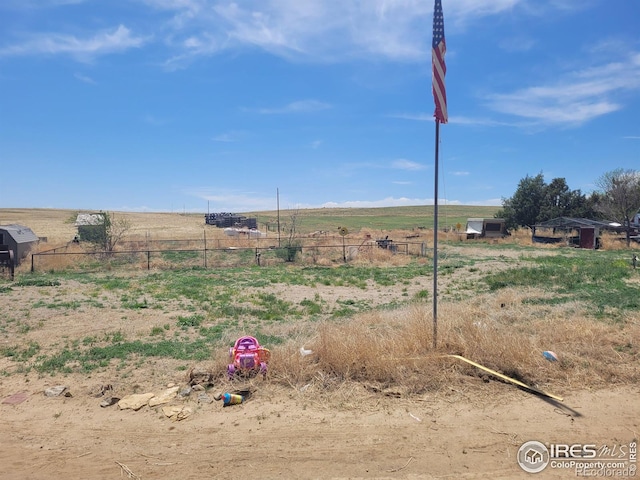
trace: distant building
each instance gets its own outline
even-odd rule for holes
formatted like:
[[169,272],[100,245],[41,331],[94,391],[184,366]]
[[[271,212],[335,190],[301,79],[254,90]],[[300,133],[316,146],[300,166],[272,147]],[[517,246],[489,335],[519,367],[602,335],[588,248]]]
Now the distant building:
[[0,226],[0,250],[6,251],[8,250],[13,251],[14,262],[16,266],[20,264],[21,260],[25,258],[34,246],[38,243],[39,239],[37,235],[28,227],[16,224],[4,225]]
[[532,241],[535,243],[562,243],[580,248],[595,249],[600,248],[601,244],[600,234],[602,230],[616,231],[620,231],[620,225],[609,222],[605,222],[583,218],[562,217],[558,217],[532,226]]
[[205,214],[205,220],[206,224],[215,226],[219,228],[226,228],[233,227],[240,228],[257,229],[257,218],[249,218],[244,216],[231,213],[222,212],[220,213],[213,213]]
[[106,234],[105,227],[105,215],[102,213],[88,214],[78,214],[75,224],[78,230],[78,236],[80,240],[100,243],[104,243],[104,238]]
[[470,218],[467,220],[466,231],[467,239],[488,238],[502,238],[507,235],[505,219],[497,218]]

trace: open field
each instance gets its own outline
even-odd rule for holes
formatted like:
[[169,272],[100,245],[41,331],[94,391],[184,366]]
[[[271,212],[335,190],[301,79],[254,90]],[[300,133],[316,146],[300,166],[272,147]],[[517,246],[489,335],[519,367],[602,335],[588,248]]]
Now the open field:
[[[14,282],[0,277],[0,459],[3,479],[103,478],[223,478],[249,471],[263,478],[523,478],[529,475],[519,467],[515,457],[522,442],[585,443],[607,446],[611,458],[630,467],[629,445],[638,439],[640,411],[640,272],[630,267],[631,253],[610,237],[599,252],[529,244],[526,234],[492,242],[466,241],[443,233],[439,254],[437,347],[433,347],[432,260],[378,249],[347,262],[302,256],[299,262],[237,268],[186,268],[79,272],[72,269],[31,273],[21,266]],[[330,219],[325,223],[305,211],[305,232],[334,229],[339,217],[355,240],[367,235],[399,238],[416,231],[429,245],[433,236],[412,213],[377,212],[316,212]],[[175,239],[220,235],[197,215],[122,213],[132,220],[131,235]],[[273,352],[267,377],[230,382],[225,376],[229,348],[240,335],[254,335]],[[47,239],[47,249],[73,239],[75,211],[0,210],[0,223],[22,223]],[[182,392],[190,384],[204,384],[204,390],[173,398],[169,403],[135,410],[99,405],[108,397],[122,398],[135,393],[159,393],[176,384]],[[447,355],[460,355],[564,400],[560,401],[538,396]],[[236,390],[252,392],[246,403],[225,408],[211,398],[215,393]],[[534,478],[571,478],[574,470],[548,468]],[[45,389],[63,384],[68,396],[44,396]],[[185,419],[169,418],[162,409],[168,405],[180,409]],[[491,216],[486,213],[459,211],[456,217]],[[541,352],[554,351],[560,360],[548,362]],[[301,347],[313,353],[302,356]]]

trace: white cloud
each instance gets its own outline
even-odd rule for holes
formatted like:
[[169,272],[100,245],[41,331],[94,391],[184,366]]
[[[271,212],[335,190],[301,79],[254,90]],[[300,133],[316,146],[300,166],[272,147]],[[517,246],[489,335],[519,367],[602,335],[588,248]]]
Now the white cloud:
[[[171,12],[173,16],[168,23],[173,38],[186,34],[186,39],[171,45],[183,47],[169,61],[167,66],[177,68],[200,55],[210,55],[225,49],[252,48],[260,49],[285,58],[310,62],[330,62],[361,58],[382,58],[394,61],[422,62],[429,51],[431,28],[424,28],[432,22],[433,3],[420,0],[368,0],[364,1],[324,0],[244,0],[240,3],[217,0],[140,0],[143,4],[159,10]],[[454,28],[464,28],[477,19],[512,11],[519,6],[526,6],[532,0],[451,0],[445,3],[445,21]],[[539,2],[538,10],[548,11],[551,7],[547,1]]]
[[411,161],[404,159],[397,159],[392,162],[391,166],[395,169],[414,171],[422,170],[426,168],[424,165]]
[[315,100],[304,100],[292,102],[282,107],[257,109],[258,113],[265,114],[278,114],[301,113],[310,113],[330,109],[331,105]]
[[142,120],[146,123],[153,126],[161,126],[165,125],[170,122],[167,119],[155,116],[151,114],[147,114],[143,116]]
[[466,176],[470,175],[470,172],[466,171],[454,171],[449,173],[452,175],[455,176]]
[[75,73],[74,76],[77,79],[82,82],[94,85],[96,84],[96,81],[91,78],[91,77],[84,75],[80,73]]
[[[156,10],[161,18],[168,16],[163,23],[153,25],[154,36],[163,37],[163,43],[170,51],[164,64],[167,69],[173,70],[184,67],[196,58],[215,54],[226,49],[259,49],[288,59],[309,62],[331,62],[365,58],[383,59],[394,61],[422,62],[429,51],[433,2],[420,0],[245,0],[241,2],[224,0],[136,0],[146,9]],[[40,34],[25,43],[8,47],[0,52],[5,55],[20,55],[32,53],[65,53],[87,57],[140,46],[148,41],[148,37],[133,37],[126,27],[120,26],[115,33],[98,35],[91,39],[81,39],[69,34]],[[566,0],[448,0],[445,4],[445,22],[453,29],[465,28],[477,20],[514,11],[527,15],[538,15],[566,7]],[[21,6],[25,2],[33,8],[45,6],[52,7],[88,2],[77,0],[9,0],[15,8],[26,8]],[[511,47],[518,45],[518,49],[528,48],[531,41],[523,37],[519,42],[510,42]]]
[[[359,200],[339,202],[326,202],[319,206],[319,208],[373,208],[399,206],[433,205],[434,203],[433,199],[426,199],[402,197],[398,198],[392,197],[387,197],[383,199],[373,200]],[[314,207],[306,207],[310,209]]]
[[[277,201],[275,193],[272,197],[265,197],[253,192],[241,192],[209,187],[190,187],[183,189],[183,193],[189,196],[199,198],[208,204],[212,211],[242,212],[255,211],[276,210],[277,206]],[[281,205],[286,202],[282,201]]]
[[30,39],[23,43],[10,46],[0,49],[0,56],[13,56],[47,54],[54,55],[67,54],[82,60],[88,60],[97,56],[119,52],[140,47],[149,39],[133,36],[127,27],[120,24],[117,28],[100,32],[89,38],[81,39],[71,35],[54,33],[33,35]]
[[217,142],[225,142],[229,143],[238,141],[239,135],[237,132],[225,132],[227,133],[222,133],[215,136],[211,139]]
[[504,38],[498,44],[500,48],[508,52],[523,52],[531,50],[535,46],[536,42],[533,38],[528,37],[524,36],[518,36],[516,37]]
[[542,125],[558,125],[577,126],[595,118],[624,108],[619,96],[624,91],[640,89],[640,54],[634,52],[623,60],[587,68],[561,76],[555,84],[528,87],[509,93],[492,94],[487,97],[487,105],[495,111],[531,120]]

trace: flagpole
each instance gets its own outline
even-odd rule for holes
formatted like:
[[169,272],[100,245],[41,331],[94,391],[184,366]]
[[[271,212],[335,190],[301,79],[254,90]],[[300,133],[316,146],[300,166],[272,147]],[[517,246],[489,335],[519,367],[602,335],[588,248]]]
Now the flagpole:
[[433,339],[433,348],[436,349],[437,345],[437,332],[438,322],[437,318],[438,308],[438,290],[437,286],[438,274],[438,180],[439,135],[439,121],[436,117],[435,122],[435,149],[434,194],[434,232],[433,255]]
[[434,226],[433,279],[433,349],[437,349],[437,331],[438,323],[437,314],[438,290],[437,286],[438,276],[438,207],[439,147],[439,125],[448,121],[445,81],[446,67],[445,61],[446,45],[444,31],[444,22],[442,8],[442,0],[434,0],[433,36],[432,45],[432,89],[435,105],[435,143],[434,204]]

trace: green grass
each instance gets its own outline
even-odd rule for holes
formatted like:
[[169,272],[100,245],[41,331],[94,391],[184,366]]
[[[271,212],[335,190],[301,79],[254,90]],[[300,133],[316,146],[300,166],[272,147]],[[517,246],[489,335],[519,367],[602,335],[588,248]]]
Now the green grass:
[[618,318],[626,310],[634,310],[640,308],[640,296],[637,288],[626,281],[632,273],[626,262],[620,260],[616,252],[598,252],[582,251],[571,255],[557,255],[550,257],[529,258],[528,262],[532,265],[508,269],[508,270],[487,275],[484,280],[492,291],[507,287],[532,287],[539,288],[549,293],[548,297],[528,300],[532,303],[554,305],[578,300],[586,302],[597,316],[609,315]]
[[126,342],[119,342],[105,346],[97,346],[86,349],[78,348],[64,348],[61,352],[48,356],[42,356],[37,359],[34,366],[37,371],[43,373],[70,373],[76,371],[84,373],[107,367],[112,360],[130,361],[133,357],[162,357],[183,360],[202,361],[211,358],[212,344],[205,338],[199,338],[192,341],[164,340],[152,342],[145,342],[141,340]]
[[40,351],[40,345],[35,342],[30,342],[26,348],[22,348],[15,346],[0,347],[0,356],[12,358],[13,360],[18,362],[22,362],[26,361],[30,359]]
[[61,282],[57,279],[40,276],[35,276],[33,277],[22,277],[13,284],[16,286],[22,287],[27,286],[46,287],[49,286],[59,286]]
[[183,251],[170,251],[162,252],[161,255],[164,260],[175,263],[180,263],[192,260],[201,258],[203,253],[195,251],[185,250]]
[[[319,319],[340,320],[374,308],[391,309],[412,302],[430,302],[432,291],[424,287],[413,294],[411,287],[432,278],[432,264],[416,258],[406,265],[385,267],[347,264],[333,267],[307,266],[277,264],[266,268],[256,267],[219,269],[189,268],[138,274],[71,273],[27,275],[4,289],[5,294],[15,294],[16,287],[26,286],[43,287],[64,285],[52,291],[47,290],[30,307],[73,311],[86,307],[103,308],[116,298],[114,309],[129,310],[152,308],[171,313],[177,306],[184,314],[172,317],[171,323],[150,327],[142,338],[126,339],[122,330],[89,336],[45,349],[32,342],[26,347],[7,346],[0,348],[0,355],[14,359],[42,373],[88,372],[109,366],[113,360],[123,372],[150,357],[170,358],[184,362],[207,360],[229,332],[249,329],[263,344],[277,345],[286,339],[267,333],[270,324]],[[629,267],[626,252],[597,252],[572,249],[560,250],[549,256],[533,256],[529,247],[511,247],[522,253],[517,259],[501,255],[502,248],[487,244],[484,248],[495,249],[495,256],[477,258],[464,253],[468,245],[463,243],[460,248],[449,250],[440,257],[439,275],[450,278],[446,288],[441,287],[441,295],[458,301],[480,293],[510,287],[533,287],[537,292],[524,300],[525,304],[553,306],[575,301],[587,306],[593,316],[621,320],[625,312],[640,309],[639,289],[628,280],[635,272]],[[350,298],[327,302],[319,293],[295,303],[274,292],[294,286],[315,287],[352,287]],[[370,301],[358,295],[358,291],[381,289],[395,287],[402,297],[377,307]],[[7,315],[0,322],[2,335],[29,335],[32,327]],[[88,296],[67,300],[65,281],[77,281],[90,286]],[[482,262],[497,260],[511,268],[482,274]],[[21,318],[29,318],[27,312],[20,312]],[[470,281],[466,272],[475,274]]]
[[203,315],[192,315],[187,317],[179,316],[177,322],[177,326],[182,329],[186,329],[190,327],[199,327],[203,320]]
[[[298,211],[298,231],[302,234],[320,230],[331,232],[337,232],[338,227],[344,226],[351,232],[356,232],[363,228],[378,230],[410,230],[422,227],[432,230],[434,222],[434,206],[411,206],[407,207],[360,208],[302,209]],[[473,217],[480,217],[493,218],[500,207],[448,205],[439,205],[439,228],[454,227],[459,223],[464,227],[468,218]],[[259,225],[277,225],[277,212],[247,212],[242,215],[257,218]],[[281,224],[289,222],[292,211],[285,210],[280,212]]]

